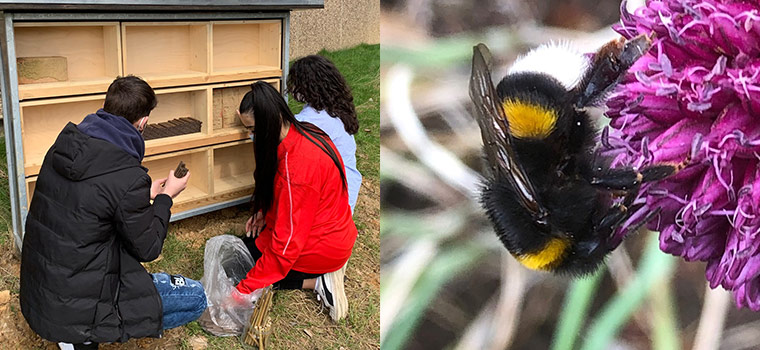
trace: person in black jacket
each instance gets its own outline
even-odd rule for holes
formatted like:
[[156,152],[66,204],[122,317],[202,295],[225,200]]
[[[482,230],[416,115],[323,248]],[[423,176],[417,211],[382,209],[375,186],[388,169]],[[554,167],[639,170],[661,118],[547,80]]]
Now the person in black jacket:
[[45,339],[57,342],[62,349],[96,349],[101,342],[121,342],[138,337],[160,337],[164,329],[176,327],[197,319],[206,308],[206,297],[201,283],[177,275],[149,274],[140,263],[154,260],[159,256],[167,233],[172,199],[184,189],[190,174],[178,179],[170,172],[168,177],[153,182],[141,164],[146,146],[141,133],[157,100],[151,87],[137,76],[118,77],[109,87],[103,108],[88,116],[78,125],[71,123],[66,125],[44,158],[26,221],[26,231],[23,239],[20,290],[21,310],[31,328]]

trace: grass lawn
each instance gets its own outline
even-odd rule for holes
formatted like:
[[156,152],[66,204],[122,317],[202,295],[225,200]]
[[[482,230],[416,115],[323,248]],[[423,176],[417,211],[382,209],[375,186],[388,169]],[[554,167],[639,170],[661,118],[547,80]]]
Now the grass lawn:
[[[350,49],[320,53],[331,59],[345,76],[352,89],[360,123],[359,131],[356,135],[358,167],[364,178],[354,216],[359,234],[346,274],[346,290],[350,306],[348,318],[336,324],[330,319],[326,309],[322,310],[313,293],[305,291],[276,291],[272,313],[273,331],[270,340],[270,349],[379,349],[379,195],[379,138],[380,102],[379,45],[361,45]],[[199,280],[203,273],[203,252],[207,238],[222,234],[240,234],[249,215],[247,206],[240,206],[202,215],[176,222],[171,225],[161,256],[155,261],[144,265],[150,273],[163,271],[182,275]],[[0,155],[0,176],[5,184],[0,193],[0,303],[0,342],[14,348],[58,349],[56,345],[43,340],[31,331],[21,315],[18,302],[19,274],[19,261],[13,254],[13,242],[10,230],[10,211],[3,137]],[[195,321],[188,325],[167,331],[162,339],[136,339],[123,344],[102,345],[100,349],[244,349],[237,338],[219,338],[205,333]],[[302,107],[291,100],[291,108],[296,114]],[[10,300],[2,300],[3,290],[10,290]]]

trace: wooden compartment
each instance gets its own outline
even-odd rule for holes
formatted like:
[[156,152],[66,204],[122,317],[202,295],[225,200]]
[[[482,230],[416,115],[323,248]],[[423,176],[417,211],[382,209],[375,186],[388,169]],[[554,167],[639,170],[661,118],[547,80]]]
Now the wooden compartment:
[[30,206],[34,191],[36,186],[37,176],[35,176],[26,179],[27,204],[28,205]]
[[261,20],[258,21],[212,22],[212,67],[211,72],[213,81],[252,79],[282,76],[281,62],[282,22],[278,20]]
[[186,188],[181,194],[174,199],[174,204],[172,208],[172,212],[178,212],[186,209],[189,207],[195,207],[210,195],[211,191],[209,159],[210,153],[210,149],[202,149],[198,150],[191,150],[156,156],[148,157],[143,161],[142,165],[148,169],[148,173],[153,180],[164,178],[168,176],[170,170],[175,170],[180,161],[184,161],[190,172],[190,178]]
[[[249,85],[256,81],[248,81],[235,83],[223,84],[212,86],[212,108],[213,134],[218,135],[238,135],[238,139],[243,139],[247,137],[247,132],[237,116],[236,112],[244,95],[251,90]],[[280,79],[263,80],[272,85],[280,92]]]
[[124,72],[142,77],[154,88],[190,84],[204,83],[208,81],[209,45],[209,26],[208,22],[199,23],[195,22],[169,23],[133,23],[122,23],[122,36]]
[[67,81],[60,81],[19,84],[19,99],[24,99],[105,92],[115,77],[121,74],[121,65],[120,28],[118,22],[98,23],[25,23],[21,22],[14,25],[16,58],[47,57],[65,58],[67,71]]
[[103,106],[104,95],[91,96],[20,102],[21,112],[21,121],[25,171],[27,176],[38,174],[41,165],[45,155],[56,139],[58,135],[68,122],[79,123],[89,114],[94,113]]
[[187,117],[201,121],[201,131],[177,136],[159,138],[146,141],[146,155],[150,155],[169,151],[173,151],[182,148],[186,148],[186,143],[208,134],[209,112],[208,89],[205,87],[191,87],[189,88],[183,88],[156,90],[156,94],[158,101],[158,106],[150,113],[149,125],[161,123],[180,118]]
[[254,184],[253,173],[255,169],[255,162],[252,142],[249,140],[245,141],[237,142],[230,145],[218,146],[213,149],[213,170],[214,196],[235,193],[238,197],[252,194]]

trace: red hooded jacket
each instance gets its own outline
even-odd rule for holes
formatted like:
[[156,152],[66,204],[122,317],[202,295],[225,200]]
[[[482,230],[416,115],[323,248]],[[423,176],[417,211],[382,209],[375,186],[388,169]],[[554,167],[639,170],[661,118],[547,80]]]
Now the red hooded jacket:
[[[338,168],[330,157],[292,127],[278,147],[278,169],[274,181],[274,202],[265,217],[265,226],[256,240],[256,245],[263,254],[236,288],[242,293],[249,293],[257,289],[265,287],[283,279],[290,270],[316,274],[328,273],[340,269],[350,257],[357,234],[348,200],[348,194]],[[342,159],[338,154],[341,168],[343,168]],[[331,141],[327,139],[333,149],[337,151]]]

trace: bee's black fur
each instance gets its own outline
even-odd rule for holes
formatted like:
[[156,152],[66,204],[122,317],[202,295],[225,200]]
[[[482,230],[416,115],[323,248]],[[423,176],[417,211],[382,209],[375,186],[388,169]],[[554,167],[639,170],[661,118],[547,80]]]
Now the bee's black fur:
[[[482,44],[475,47],[469,93],[478,108],[480,126],[490,173],[482,192],[481,200],[500,240],[511,253],[531,267],[575,275],[587,274],[597,269],[614,246],[609,238],[635,207],[634,202],[642,182],[659,180],[674,173],[679,167],[671,165],[655,165],[637,172],[631,169],[610,169],[610,161],[596,152],[597,129],[585,108],[597,105],[626,71],[650,47],[652,37],[643,35],[627,41],[615,40],[602,47],[576,87],[568,91],[557,79],[545,74],[525,72],[506,75],[494,90],[490,74],[490,51]],[[509,130],[509,116],[502,103],[508,100],[555,114],[556,120],[550,133],[512,136]],[[548,242],[562,242],[547,250]],[[622,201],[613,204],[615,197],[622,197]],[[546,118],[542,112],[537,114],[539,118]],[[656,213],[649,213],[648,220]]]
[[547,75],[532,73],[520,73],[506,76],[497,86],[497,93],[500,100],[512,99],[536,105],[555,112],[558,117],[554,130],[546,139],[513,139],[513,144],[518,160],[536,188],[538,200],[550,211],[548,232],[542,232],[533,222],[530,216],[519,203],[507,179],[495,178],[488,182],[482,196],[482,201],[496,228],[497,235],[510,252],[517,255],[539,251],[553,237],[570,237],[572,242],[565,256],[558,265],[552,267],[553,271],[581,274],[593,271],[601,262],[608,251],[603,242],[606,238],[597,236],[594,217],[602,217],[606,212],[603,199],[610,196],[590,184],[593,173],[593,153],[597,131],[586,112],[575,110],[568,102],[568,91],[555,79]]

